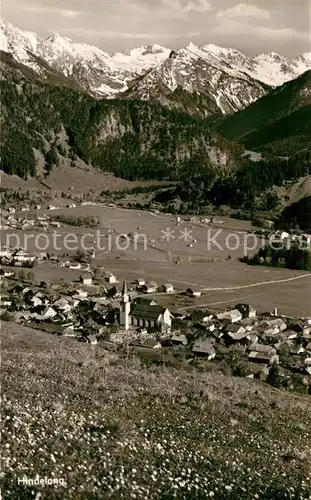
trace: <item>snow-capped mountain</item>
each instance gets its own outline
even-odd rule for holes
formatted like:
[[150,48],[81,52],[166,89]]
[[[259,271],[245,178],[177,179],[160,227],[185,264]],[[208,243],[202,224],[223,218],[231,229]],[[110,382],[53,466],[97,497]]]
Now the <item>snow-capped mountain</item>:
[[99,98],[126,98],[157,99],[166,104],[172,104],[176,92],[181,91],[203,107],[203,114],[207,115],[218,111],[227,114],[244,108],[267,92],[267,86],[275,87],[295,78],[307,70],[311,68],[311,53],[305,53],[291,61],[276,53],[262,54],[251,59],[236,49],[222,48],[212,44],[199,47],[192,43],[184,48],[173,50],[157,45],[138,47],[127,53],[118,53],[111,55],[96,47],[87,44],[75,43],[70,39],[56,34],[43,40],[35,34],[15,27],[6,21],[0,21],[0,47],[3,51],[11,53],[15,60],[31,68],[44,77],[40,59],[65,76],[74,79],[93,96]]
[[158,45],[140,47],[127,53],[117,53],[112,56],[98,48],[87,44],[77,43],[68,38],[55,34],[45,39],[41,39],[34,33],[24,31],[1,19],[0,30],[0,49],[12,54],[17,61],[30,67],[40,73],[40,65],[38,60],[33,58],[33,54],[47,63],[54,69],[61,72],[67,77],[76,77],[82,85],[94,95],[98,97],[112,97],[128,88],[128,82],[140,76],[155,66],[169,55],[170,50]]
[[[193,44],[189,44],[186,48],[171,52],[168,58],[149,72],[146,76],[133,85],[125,95],[129,98],[138,98],[147,100],[156,98],[164,104],[171,100],[173,92],[177,96],[176,92],[181,89],[186,92],[188,96],[199,96],[199,103],[202,115],[209,115],[220,111],[224,114],[229,114],[245,107],[266,93],[266,89],[261,84],[241,71],[233,69],[227,64],[226,66],[212,55],[207,53]],[[180,105],[185,109],[185,102]],[[194,109],[196,115],[198,110]]]

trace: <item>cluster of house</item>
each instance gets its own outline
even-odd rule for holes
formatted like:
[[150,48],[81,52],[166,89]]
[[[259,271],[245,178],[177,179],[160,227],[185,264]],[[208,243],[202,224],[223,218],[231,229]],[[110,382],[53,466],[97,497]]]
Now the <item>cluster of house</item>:
[[[34,264],[43,260],[47,258],[46,252],[39,252],[35,254],[22,249],[14,248],[4,246],[0,248],[0,264],[4,266],[25,267],[33,267]],[[8,270],[7,273],[11,273]]]
[[[0,265],[4,266],[25,267],[32,267],[36,264],[40,264],[44,261],[49,261],[49,263],[61,267],[66,267],[75,270],[79,270],[91,273],[90,264],[68,259],[60,256],[41,251],[34,252],[30,252],[21,248],[10,247],[5,245],[0,247]],[[94,258],[95,256],[94,250],[87,253],[87,257]]]
[[45,214],[41,214],[36,216],[28,217],[18,216],[20,217],[15,216],[12,210],[16,209],[11,209],[7,210],[1,210],[1,218],[0,229],[5,230],[21,230],[25,231],[30,230],[34,231],[35,230],[47,231],[49,229],[53,229],[61,227],[60,221],[51,220],[49,216]]
[[[6,216],[14,214],[17,212],[27,212],[37,210],[47,209],[48,210],[55,210],[59,209],[64,208],[63,206],[59,206],[52,204],[50,204],[45,207],[41,205],[37,204],[32,206],[25,204],[27,205],[22,205],[18,208],[14,207],[9,207],[5,209],[2,209],[1,212],[2,216]],[[97,203],[89,201],[86,201],[79,203],[79,205],[84,206],[90,206],[97,205]],[[76,202],[70,202],[66,204],[66,208],[74,208],[78,205],[77,204]]]
[[242,354],[247,362],[247,376],[263,379],[267,379],[271,367],[277,364],[283,371],[285,376],[293,374],[300,374],[304,383],[311,388],[311,318],[298,319],[278,316],[276,309],[271,313],[258,315],[252,307],[246,304],[238,304],[234,309],[222,312],[195,313],[187,315],[172,311],[162,306],[154,299],[146,295],[156,288],[137,280],[136,287],[128,289],[126,282],[120,290],[113,274],[106,274],[106,284],[95,290],[86,287],[92,285],[91,272],[82,276],[79,284],[71,284],[66,288],[54,285],[50,287],[43,283],[39,286],[30,286],[12,280],[6,274],[7,292],[1,296],[0,314],[7,312],[15,322],[29,324],[58,334],[72,337],[94,344],[104,342],[114,346],[141,349],[159,353],[179,349],[190,359],[201,358],[211,361],[226,359],[234,347]]

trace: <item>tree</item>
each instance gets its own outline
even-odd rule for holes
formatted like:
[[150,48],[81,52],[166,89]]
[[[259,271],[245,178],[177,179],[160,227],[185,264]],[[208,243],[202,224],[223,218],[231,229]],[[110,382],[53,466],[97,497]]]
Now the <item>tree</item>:
[[86,253],[80,249],[79,249],[76,254],[74,258],[77,262],[85,262],[86,258]]
[[277,363],[273,363],[269,371],[269,373],[267,379],[267,383],[268,383],[274,387],[279,388],[283,387],[282,386],[282,378],[280,372],[280,368],[278,364]]
[[19,277],[21,281],[22,279],[22,281],[26,279],[26,274],[24,270],[21,270],[19,273]]
[[34,279],[34,273],[30,271],[26,274],[26,279],[29,281],[33,281]]

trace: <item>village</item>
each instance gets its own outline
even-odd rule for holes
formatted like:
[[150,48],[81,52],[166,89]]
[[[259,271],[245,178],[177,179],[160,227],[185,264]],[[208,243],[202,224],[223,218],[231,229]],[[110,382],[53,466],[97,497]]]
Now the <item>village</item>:
[[[280,314],[272,301],[270,310],[257,312],[250,304],[241,301],[226,310],[216,309],[211,305],[203,308],[198,302],[202,294],[202,288],[184,279],[185,284],[176,286],[169,282],[152,281],[152,271],[138,273],[135,278],[118,277],[116,272],[111,270],[108,262],[101,266],[95,258],[95,250],[59,253],[53,253],[53,248],[43,251],[34,251],[16,246],[2,245],[0,250],[1,280],[1,290],[0,315],[2,320],[10,321],[89,344],[95,349],[110,349],[124,355],[138,356],[148,362],[178,365],[190,369],[222,371],[231,375],[255,378],[268,382],[275,386],[311,394],[311,317]],[[5,231],[32,233],[50,232],[57,228],[65,229],[67,219],[49,213],[60,208],[54,205],[30,207],[26,205],[17,210],[12,206],[2,211],[1,228]],[[298,232],[274,231],[272,227],[266,230],[254,229],[253,233],[284,242],[297,240],[300,236],[306,244],[310,244],[310,235],[302,235]],[[199,227],[223,225],[223,220],[208,218],[200,219],[192,217],[188,220],[177,217],[168,219],[175,229],[186,221]],[[58,274],[55,280],[35,279],[34,270],[49,267],[51,274],[53,269],[73,271],[75,277]],[[131,237],[132,232],[122,233],[109,223],[105,230],[105,235],[114,232],[120,236]],[[199,244],[195,238],[185,243],[186,250]],[[158,222],[157,214],[148,214],[148,221]],[[70,202],[65,209],[75,209],[78,204]],[[152,249],[155,245],[154,236],[147,239]],[[139,217],[142,223],[143,215],[137,212],[134,218]],[[100,213],[84,210],[91,215]],[[96,204],[85,202],[82,206],[91,205]],[[174,265],[180,261],[175,258]]]
[[[1,283],[2,293],[0,307],[0,319],[13,322],[90,344],[93,349],[111,349],[123,355],[139,356],[149,362],[179,364],[191,368],[211,370],[224,369],[233,375],[260,379],[276,386],[311,394],[311,317],[296,318],[278,314],[277,309],[263,313],[257,313],[255,309],[246,303],[240,303],[225,311],[210,309],[191,309],[166,306],[166,299],[184,298],[191,302],[201,296],[201,290],[192,287],[182,290],[176,290],[171,283],[159,284],[139,277],[133,282],[120,281],[110,270],[92,268],[90,263],[72,260],[66,261],[57,258],[57,264],[71,268],[81,273],[78,279],[69,283],[62,281],[53,284],[46,282],[35,283],[31,271],[32,263],[46,260],[46,255],[35,256],[22,250],[1,249],[1,261],[7,265],[1,269]],[[9,261],[15,265],[29,268],[16,271],[8,266]]]

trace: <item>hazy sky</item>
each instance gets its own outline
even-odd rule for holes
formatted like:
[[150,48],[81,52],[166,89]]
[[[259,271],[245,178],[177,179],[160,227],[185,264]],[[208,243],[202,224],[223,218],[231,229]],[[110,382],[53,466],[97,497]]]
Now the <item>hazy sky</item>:
[[83,41],[100,47],[108,52],[122,51],[136,46],[156,43],[172,48],[182,47],[191,41],[199,45],[210,43],[235,47],[250,54],[266,51],[275,51],[290,56],[311,50],[311,0],[246,0],[242,3],[236,0],[14,0],[2,0],[2,17],[23,29],[35,31],[43,37],[56,32],[63,36],[67,36],[77,41]]

